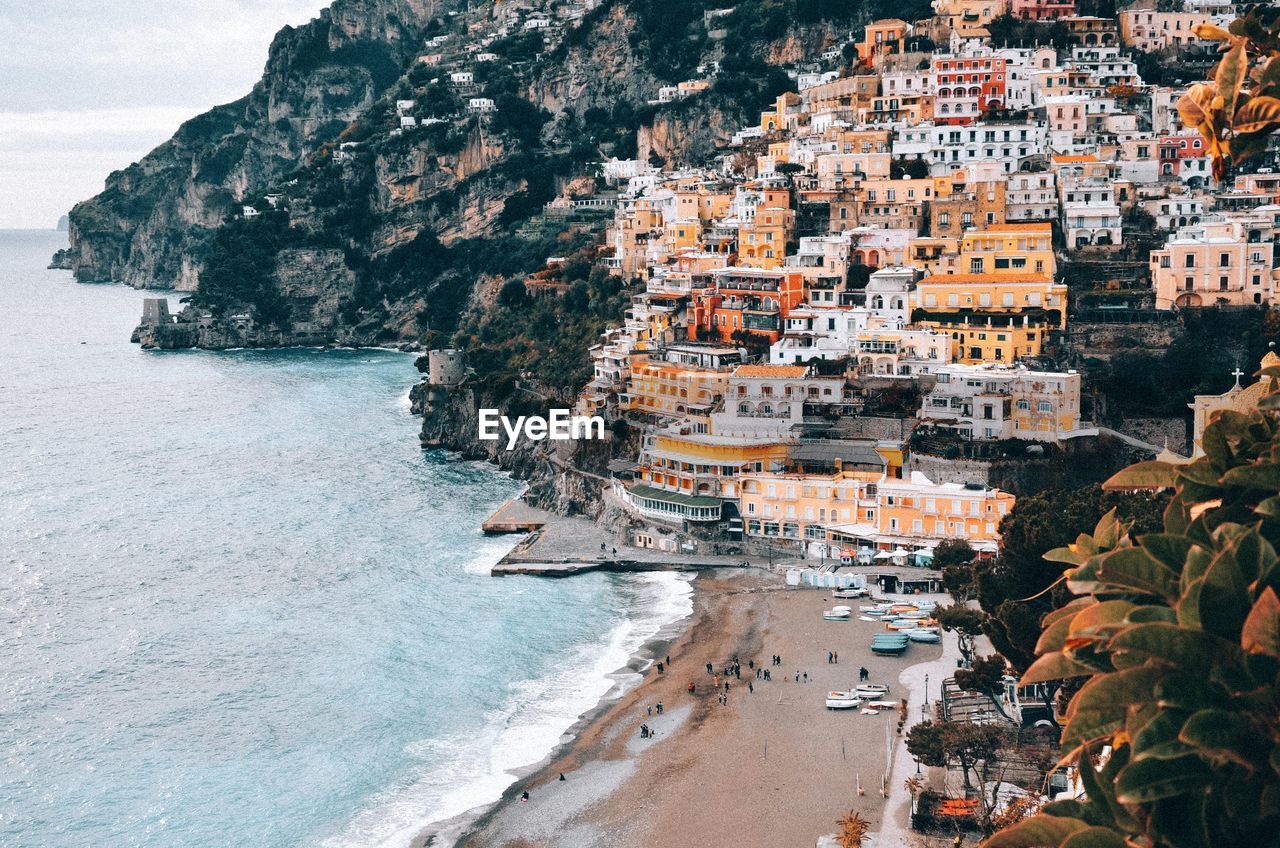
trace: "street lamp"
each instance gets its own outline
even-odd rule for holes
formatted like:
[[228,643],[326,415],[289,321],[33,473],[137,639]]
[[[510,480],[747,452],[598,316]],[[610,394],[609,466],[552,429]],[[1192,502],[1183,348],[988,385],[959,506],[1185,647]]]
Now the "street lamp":
[[924,677],[924,685],[925,689],[924,696],[924,703],[928,705],[929,697],[928,691],[929,683],[929,675],[926,673]]

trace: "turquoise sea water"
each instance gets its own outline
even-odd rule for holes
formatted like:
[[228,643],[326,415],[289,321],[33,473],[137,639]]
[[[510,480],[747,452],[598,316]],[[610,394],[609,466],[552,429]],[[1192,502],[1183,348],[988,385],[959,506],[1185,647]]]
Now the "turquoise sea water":
[[411,356],[383,351],[145,352],[127,342],[145,294],[125,287],[81,285],[43,266],[65,237],[53,232],[0,232],[0,846],[403,846],[423,825],[493,799],[511,781],[505,770],[535,761],[615,682],[609,676],[647,637],[690,609],[686,585],[671,575],[626,579],[598,575],[563,581],[487,577],[487,569],[513,541],[480,535],[479,519],[519,487],[485,467],[420,450],[405,396],[416,376]]

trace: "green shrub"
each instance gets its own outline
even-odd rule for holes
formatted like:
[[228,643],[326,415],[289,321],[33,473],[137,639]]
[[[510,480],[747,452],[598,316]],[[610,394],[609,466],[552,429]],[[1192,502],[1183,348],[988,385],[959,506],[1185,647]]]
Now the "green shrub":
[[987,839],[986,848],[1101,846],[1105,848],[1226,848],[1275,844],[1280,815],[1280,555],[1280,399],[1273,393],[1253,413],[1223,412],[1203,433],[1204,456],[1187,466],[1145,461],[1108,480],[1108,489],[1172,489],[1161,532],[1139,534],[1109,511],[1092,532],[1046,554],[1048,560],[1068,566],[1063,575],[1067,589],[1081,596],[1043,618],[1036,660],[1023,677],[1023,684],[1071,679],[1084,681],[1066,708],[1062,744],[1065,761],[1078,764],[1086,797],[1051,803],[1040,814]]

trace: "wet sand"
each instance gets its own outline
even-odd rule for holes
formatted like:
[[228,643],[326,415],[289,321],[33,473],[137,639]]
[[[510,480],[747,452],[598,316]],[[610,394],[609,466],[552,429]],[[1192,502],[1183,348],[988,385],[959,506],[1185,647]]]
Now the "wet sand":
[[[834,603],[826,591],[782,588],[780,579],[757,572],[718,572],[701,575],[695,585],[695,610],[686,630],[658,654],[670,653],[672,665],[663,675],[650,666],[641,684],[585,720],[573,739],[549,764],[518,781],[493,808],[468,827],[458,843],[469,848],[637,848],[659,845],[669,848],[776,848],[783,845],[811,846],[820,835],[834,831],[836,817],[856,809],[878,829],[884,805],[881,788],[891,747],[896,746],[897,710],[874,716],[825,709],[825,692],[855,684],[860,665],[871,671],[870,682],[890,684],[890,701],[906,696],[897,681],[902,668],[940,656],[939,646],[913,644],[902,657],[877,657],[868,650],[872,636],[883,627],[875,621],[824,622],[820,614]],[[741,680],[731,678],[728,705],[721,705],[704,666],[709,661],[719,674],[736,653],[741,664]],[[748,661],[770,668],[772,682],[758,681]],[[639,727],[646,723],[656,732],[652,739],[640,739]],[[648,708],[662,702],[665,715],[649,715]],[[839,664],[827,663],[828,650],[839,652]],[[782,666],[769,666],[770,655],[781,654]],[[685,691],[690,680],[697,686],[694,696]]]

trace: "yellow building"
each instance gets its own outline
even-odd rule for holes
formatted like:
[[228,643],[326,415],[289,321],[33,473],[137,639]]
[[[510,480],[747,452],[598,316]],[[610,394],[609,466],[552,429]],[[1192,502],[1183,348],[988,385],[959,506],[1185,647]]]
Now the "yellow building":
[[959,249],[959,239],[952,237],[920,237],[909,240],[906,256],[906,264],[919,269],[929,276],[944,274],[948,268],[953,268],[958,257]]
[[1010,273],[1052,277],[1056,274],[1056,261],[1052,243],[1052,225],[1048,222],[1032,222],[995,225],[967,231],[960,240],[957,264],[948,273],[969,274]]
[[988,24],[1008,11],[1008,0],[933,0],[935,42],[945,42],[953,32],[963,39],[984,39],[989,37]]
[[1014,495],[995,488],[972,488],[956,483],[935,483],[917,471],[908,479],[883,481],[877,490],[879,546],[926,543],[932,545],[947,539],[963,539],[976,548],[989,549],[999,540],[998,524],[1012,509],[1016,499]]
[[904,480],[872,472],[843,469],[827,474],[791,473],[748,473],[741,476],[740,512],[747,536],[821,544],[834,540],[857,540],[877,548],[932,546],[946,539],[962,539],[989,551],[999,539],[998,523],[1012,508],[1016,497],[995,488],[972,488],[956,483],[938,484],[917,472]]
[[656,209],[650,198],[639,198],[631,207],[619,210],[612,226],[610,237],[614,247],[614,254],[609,264],[612,273],[628,279],[645,275],[650,263],[650,242],[654,234],[661,232],[663,221],[662,213]]
[[791,128],[794,124],[801,111],[800,106],[801,102],[799,94],[788,91],[779,95],[772,108],[761,112],[760,129],[767,133],[772,133]]
[[669,418],[679,418],[691,414],[709,414],[710,410],[725,394],[731,369],[709,368],[650,359],[646,357],[632,362],[629,389],[620,399],[622,408]]
[[911,27],[906,21],[899,19],[883,19],[872,22],[866,26],[863,40],[856,45],[860,62],[875,66],[882,57],[903,52],[906,40],[910,33]]
[[739,509],[747,536],[825,542],[828,526],[843,524],[875,524],[878,515],[877,484],[883,477],[883,473],[845,469],[826,474],[768,472],[742,474]]
[[662,491],[709,497],[736,498],[739,493],[739,478],[742,474],[780,469],[785,465],[788,445],[769,438],[756,439],[725,437],[694,433],[686,434],[667,431],[647,436],[636,475],[640,484]]
[[693,186],[679,186],[674,190],[675,200],[675,208],[674,217],[680,220],[698,220],[704,224],[724,217],[728,212],[734,193],[731,189],[720,190],[704,184]]
[[961,363],[1012,362],[1022,357],[1039,355],[1048,331],[1065,329],[1067,287],[1047,277],[1006,273],[998,274],[968,274],[934,275],[918,281],[912,296],[913,319],[949,332],[955,343],[952,355]]
[[943,237],[960,238],[972,245],[978,239],[964,239],[965,231],[976,226],[986,228],[989,232],[1005,225],[1007,194],[1005,182],[991,181],[957,185],[948,197],[940,197],[932,204],[930,218],[930,235],[936,238]]
[[691,250],[700,247],[703,233],[702,222],[695,218],[679,219],[664,223],[663,230],[663,243],[665,252],[669,255],[686,250]]
[[766,269],[781,268],[786,255],[786,246],[794,225],[794,212],[786,206],[772,205],[767,201],[759,206],[751,220],[742,222],[738,228],[738,265]]
[[[1187,405],[1193,410],[1193,459],[1204,455],[1202,440],[1205,429],[1224,411],[1230,411],[1247,414],[1257,409],[1258,402],[1275,389],[1275,378],[1265,377],[1246,387],[1241,387],[1240,378],[1245,375],[1238,367],[1233,375],[1237,381],[1231,389],[1220,395],[1195,395],[1193,403]],[[1260,367],[1264,369],[1280,366],[1280,357],[1272,350],[1263,356]]]

